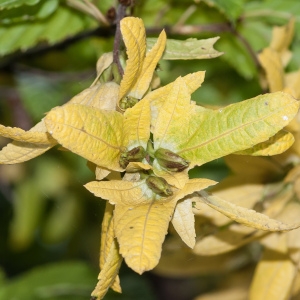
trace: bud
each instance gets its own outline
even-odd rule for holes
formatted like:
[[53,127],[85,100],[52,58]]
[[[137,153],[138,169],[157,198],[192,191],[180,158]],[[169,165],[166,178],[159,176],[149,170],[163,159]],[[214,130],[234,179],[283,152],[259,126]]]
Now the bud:
[[165,197],[173,195],[173,192],[171,191],[171,187],[164,178],[160,177],[153,176],[149,176],[146,180],[146,183],[149,188],[155,193],[161,196]]
[[119,107],[124,110],[125,110],[132,107],[136,104],[138,103],[138,99],[131,96],[125,96],[125,97],[121,99],[119,103]]
[[140,162],[145,158],[146,154],[146,152],[142,146],[138,146],[130,150],[131,151],[123,152],[121,153],[119,161],[121,167],[125,169],[129,163],[130,162]]
[[180,172],[187,168],[189,166],[189,162],[187,161],[183,158],[175,153],[169,150],[163,148],[159,148],[155,153],[154,155],[158,162],[161,166],[162,167],[170,171],[175,172]]

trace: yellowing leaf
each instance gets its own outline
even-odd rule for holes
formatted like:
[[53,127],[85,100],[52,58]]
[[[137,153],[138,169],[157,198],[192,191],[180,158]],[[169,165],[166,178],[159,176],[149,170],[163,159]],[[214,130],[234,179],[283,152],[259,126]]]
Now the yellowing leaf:
[[173,172],[163,169],[159,164],[156,159],[155,159],[153,163],[153,171],[155,175],[159,177],[163,177],[169,184],[175,186],[175,187],[180,189],[184,187],[189,178],[188,175],[188,169],[183,170],[185,171],[177,172]]
[[96,66],[97,72],[97,76],[91,86],[91,87],[95,85],[104,71],[113,63],[113,53],[111,52],[107,53],[105,53],[101,55],[101,56],[98,60]]
[[52,144],[56,144],[56,141],[46,132],[25,131],[19,128],[14,127],[14,128],[10,127],[6,127],[0,124],[0,135],[4,137],[12,139],[16,141],[27,143],[36,144],[43,144],[47,145]]
[[107,257],[103,267],[98,277],[98,282],[94,290],[91,295],[91,296],[96,298],[98,300],[102,299],[105,295],[107,292],[109,287],[114,283],[118,273],[122,261],[116,241],[114,240],[111,246]]
[[[219,38],[220,37],[215,37],[207,39],[199,40],[194,38],[190,38],[184,41],[180,40],[171,39],[167,39],[167,43],[165,53],[164,51],[163,59],[168,60],[173,60],[204,59],[208,59],[218,57],[224,53],[217,51],[212,47]],[[147,49],[152,48],[153,44],[156,42],[157,38],[147,38]]]
[[152,200],[145,204],[130,207],[122,205],[116,205],[114,215],[115,227],[115,231],[120,247],[120,252],[124,258],[128,266],[141,275],[145,271],[153,269],[157,264],[160,258],[161,252],[161,247],[166,235],[169,223],[176,203],[174,202],[162,203]]
[[[300,84],[299,86],[300,78],[300,70],[296,71],[285,74],[284,81],[285,88],[284,91],[292,95],[294,98],[299,99],[300,95]],[[299,125],[298,126],[299,128]]]
[[130,150],[135,147],[142,146],[145,150],[147,147],[147,143],[150,137],[150,106],[149,101],[145,100],[141,100],[133,107],[126,110],[124,114],[123,141],[122,145],[126,147]]
[[192,203],[191,199],[185,199],[185,200],[178,202],[175,209],[172,220],[172,223],[175,229],[183,241],[191,248],[193,248],[195,244],[195,239],[196,235],[194,225],[195,222],[192,207]]
[[271,231],[287,231],[295,229],[300,227],[300,223],[292,224],[286,224],[276,220],[272,219],[265,215],[252,210],[247,209],[230,203],[220,198],[213,196],[209,195],[203,191],[199,192],[202,197],[202,199],[206,204],[222,213],[231,219],[237,222],[247,226],[262,230]]
[[206,236],[196,242],[193,252],[198,255],[211,256],[223,254],[232,251],[241,247],[261,237],[266,234],[266,232],[260,231],[255,230],[255,229],[239,225],[240,224],[231,224],[231,225],[219,231],[214,234]]
[[146,47],[146,38],[144,25],[142,20],[138,18],[130,17],[126,17],[120,22],[120,26],[124,41],[127,51],[128,60],[126,62],[126,66],[123,78],[120,85],[119,99],[122,99],[128,93],[135,83],[139,76],[142,69],[142,65],[145,57]]
[[258,265],[255,272],[253,280],[251,285],[249,299],[252,300],[267,300],[265,299],[284,300],[289,299],[290,294],[294,277],[296,273],[296,267],[289,258],[287,254],[283,254],[273,251],[266,249],[263,256]]
[[121,133],[123,121],[123,117],[120,113],[113,111],[103,111],[87,106],[76,104],[70,104],[62,107],[58,107],[49,112],[45,119],[46,126],[50,134],[64,147],[75,153],[100,166],[118,171],[122,170],[119,164],[119,158],[121,142]]
[[280,154],[287,150],[294,142],[294,136],[290,133],[283,130],[281,130],[276,134],[268,140],[266,142],[260,143],[251,148],[241,151],[234,153],[235,154],[242,155],[263,156],[268,156]]
[[[152,127],[155,127],[156,121],[161,108],[167,100],[169,95],[172,90],[174,86],[174,82],[167,85],[157,89],[147,94],[144,98],[150,101],[151,109],[151,123]],[[198,72],[192,73],[182,77],[188,89],[189,94],[191,94],[200,87],[204,80],[205,73],[204,71],[200,71]]]
[[84,90],[80,93],[72,98],[67,104],[80,104],[105,110],[116,110],[117,103],[119,91],[119,85],[113,82],[108,82],[103,84],[98,84]]
[[[101,236],[100,257],[99,261],[100,265],[100,270],[103,270],[111,252],[116,251],[114,250],[118,248],[114,239],[115,237],[114,231],[113,212],[113,206],[107,202],[106,205],[104,216],[102,222]],[[121,293],[120,281],[118,275],[116,275],[114,281],[111,286],[112,289],[117,292]],[[100,275],[103,277],[104,273]],[[116,274],[117,274],[118,269],[117,271],[116,269]]]
[[283,90],[284,86],[284,72],[283,67],[280,56],[278,53],[270,48],[265,48],[260,54],[259,52],[258,58],[261,64],[264,69],[265,70],[270,92],[275,92]]
[[[196,166],[231,153],[249,148],[268,139],[275,134],[290,122],[297,112],[299,107],[299,102],[287,94],[280,92],[276,93],[263,95],[235,104],[230,105],[218,111],[209,110],[201,111],[194,115],[185,131],[189,133],[178,147],[177,154],[192,162]],[[168,133],[175,141],[176,136],[175,132],[180,129],[175,127],[173,131]]]
[[165,31],[162,31],[155,44],[151,50],[147,53],[142,65],[142,68],[139,76],[136,82],[130,91],[128,95],[134,97],[138,99],[141,99],[148,89],[158,62],[160,59],[165,49],[166,41],[166,36]]
[[[6,146],[0,151],[0,164],[11,164],[20,163],[29,160],[38,156],[42,154],[54,146],[56,144],[52,141],[47,144],[35,144],[24,142],[15,141],[15,142],[10,143]],[[44,119],[28,131],[30,132],[35,132],[46,133],[47,130],[45,126]]]

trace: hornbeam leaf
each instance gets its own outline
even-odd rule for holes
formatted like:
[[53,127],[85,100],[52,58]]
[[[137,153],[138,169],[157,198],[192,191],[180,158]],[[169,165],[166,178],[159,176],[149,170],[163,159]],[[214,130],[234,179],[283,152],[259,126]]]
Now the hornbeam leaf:
[[124,114],[123,142],[122,145],[126,147],[129,150],[138,146],[142,146],[145,150],[147,147],[147,143],[150,137],[150,116],[151,118],[150,109],[150,105],[148,100],[143,100],[138,102],[134,107],[127,109]]
[[[191,162],[191,165],[201,165],[210,161],[237,151],[244,150],[267,140],[274,135],[291,121],[298,111],[299,106],[299,102],[287,94],[280,92],[275,93],[262,95],[245,101],[230,105],[220,110],[203,110],[194,114],[186,128],[182,128],[182,120],[177,127],[175,123],[171,131],[169,130],[166,142],[177,144],[177,154]],[[177,141],[181,141],[180,145]]]
[[255,271],[254,278],[251,284],[249,296],[249,300],[254,300],[275,299],[273,300],[289,299],[292,286],[294,281],[294,277],[296,273],[297,267],[289,258],[288,254],[284,254],[271,250],[265,249],[262,259],[259,262]]
[[283,130],[281,130],[276,134],[268,140],[266,142],[260,143],[251,148],[241,151],[233,153],[235,154],[242,155],[263,156],[268,156],[280,154],[287,150],[287,149],[291,147],[295,140],[294,135],[289,132],[287,132]]
[[94,163],[99,166],[117,171],[123,170],[119,164],[119,158],[121,143],[121,136],[123,121],[123,116],[119,113],[115,111],[105,111],[79,104],[70,104],[64,106],[55,108],[49,112],[45,118],[45,122],[49,133],[64,147]]
[[[167,39],[166,45],[166,49],[163,55],[162,59],[169,60],[178,60],[201,59],[208,59],[217,57],[223,54],[223,52],[219,52],[212,47],[219,38],[220,37],[216,37],[207,39],[198,40],[194,38],[190,38],[184,41],[172,39]],[[147,38],[147,49],[151,49],[158,39],[155,38]]]
[[[20,163],[29,160],[38,156],[42,154],[54,146],[56,143],[52,142],[47,144],[36,144],[24,142],[15,141],[15,142],[10,143],[6,146],[0,151],[0,164],[11,164]],[[33,132],[46,133],[47,130],[43,119],[28,131]]]
[[133,86],[139,76],[142,69],[142,65],[145,58],[146,46],[146,35],[144,25],[142,20],[138,18],[128,17],[120,21],[120,26],[124,42],[127,50],[127,54],[128,58],[126,62],[126,66],[123,78],[120,84],[120,88],[119,99],[122,99],[129,91]]
[[300,227],[300,223],[292,224],[286,224],[276,220],[272,219],[265,215],[257,212],[253,210],[247,209],[233,204],[218,197],[209,195],[205,191],[201,191],[197,193],[202,197],[202,201],[211,207],[222,213],[231,219],[246,226],[252,227],[258,229],[268,231],[287,231],[295,229]]
[[115,231],[120,247],[120,252],[124,258],[128,266],[141,275],[145,271],[153,269],[158,264],[161,254],[161,247],[167,233],[168,226],[176,203],[174,202],[162,203],[153,200],[145,204],[132,207],[120,205],[116,205],[114,215],[115,227]]
[[148,89],[158,62],[160,59],[165,49],[166,41],[166,36],[165,31],[162,31],[158,38],[156,43],[151,50],[147,53],[142,65],[142,68],[139,77],[130,91],[128,95],[129,95],[138,99],[141,99],[145,93]]
[[6,127],[0,124],[0,135],[7,138],[13,139],[13,140],[25,143],[38,144],[48,145],[51,144],[56,144],[56,141],[46,132],[29,131],[25,131],[19,128],[14,127],[14,128],[10,127]]
[[192,200],[190,199],[185,199],[185,200],[178,202],[175,209],[172,219],[172,223],[175,229],[183,241],[192,249],[195,245],[195,239],[196,235],[195,228],[194,224],[195,222],[194,216],[192,208]]

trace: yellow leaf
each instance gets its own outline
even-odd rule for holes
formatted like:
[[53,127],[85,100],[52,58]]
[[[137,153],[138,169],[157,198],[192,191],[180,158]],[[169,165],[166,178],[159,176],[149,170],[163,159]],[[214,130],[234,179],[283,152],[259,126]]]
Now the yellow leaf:
[[[0,151],[0,164],[11,164],[20,163],[29,160],[38,156],[42,154],[54,146],[56,142],[54,144],[53,142],[46,144],[35,144],[15,141],[15,142],[10,143],[6,146]],[[45,124],[43,119],[32,128],[28,132],[39,132],[46,133],[47,131]]]
[[[164,104],[168,98],[169,95],[173,88],[174,84],[174,82],[173,81],[172,83],[157,89],[147,94],[144,98],[150,101],[151,109],[151,123],[152,127],[155,127],[156,122],[158,115],[158,114],[161,110],[161,108]],[[182,78],[186,84],[189,94],[191,94],[200,87],[204,80],[205,73],[204,71],[200,71],[198,72],[192,73],[187,75]]]
[[88,88],[84,90],[80,93],[72,98],[67,104],[80,104],[105,110],[116,110],[117,103],[119,91],[119,85],[113,82],[108,82],[103,84],[98,84],[92,87]]
[[277,300],[285,300],[289,299],[290,294],[294,277],[296,273],[296,267],[289,258],[287,254],[283,254],[273,251],[266,249],[262,258],[257,266],[251,286],[250,291],[249,300],[264,300],[268,299]]
[[13,140],[25,143],[38,144],[51,145],[51,144],[55,145],[56,141],[46,132],[29,131],[25,131],[19,128],[15,127],[14,128],[10,127],[6,127],[0,124],[0,135],[7,138],[13,139]]
[[218,231],[215,234],[206,236],[196,242],[193,252],[198,255],[211,256],[223,254],[232,251],[241,247],[267,234],[266,232],[262,231],[258,231],[252,228],[247,227],[236,224],[231,224],[231,225]]
[[126,66],[123,78],[120,84],[119,100],[126,96],[133,86],[140,75],[145,57],[146,47],[146,37],[144,25],[142,19],[131,17],[126,17],[120,22],[120,26],[124,41],[127,51],[128,60],[126,62]]
[[120,252],[124,258],[128,266],[141,275],[145,271],[153,269],[157,264],[160,258],[161,252],[161,247],[166,235],[169,223],[176,203],[174,202],[162,203],[152,200],[145,204],[130,207],[122,205],[116,205],[114,215],[115,227],[115,231],[120,247]]
[[217,197],[209,195],[203,191],[199,192],[202,197],[202,199],[206,204],[227,216],[228,217],[233,220],[244,225],[258,229],[268,231],[287,231],[295,229],[300,227],[300,223],[292,224],[286,224],[276,220],[272,219],[265,215],[257,212],[253,210],[251,210],[232,204],[229,202]]
[[46,126],[50,134],[64,147],[94,163],[99,166],[117,171],[121,171],[122,169],[119,164],[119,158],[121,143],[121,136],[123,120],[123,116],[119,113],[114,111],[103,111],[83,105],[77,104],[70,104],[62,107],[55,108],[49,112],[45,119]]
[[143,170],[151,170],[152,168],[152,166],[148,164],[145,164],[141,162],[130,162],[126,168],[126,172],[132,173],[137,172]]
[[163,169],[159,164],[156,159],[155,159],[153,163],[153,171],[155,175],[159,177],[163,177],[169,184],[175,186],[175,187],[180,189],[184,187],[184,186],[188,181],[189,180],[188,173],[188,169],[186,169],[180,172],[173,172]]
[[[101,236],[100,257],[99,261],[100,265],[100,270],[102,270],[103,269],[112,249],[112,244],[115,249],[116,246],[114,238],[115,236],[114,232],[113,211],[114,207],[110,204],[107,201],[104,216],[102,221]],[[116,275],[115,278],[114,282],[112,283],[111,288],[115,291],[121,293],[121,289],[120,282],[118,275]]]
[[105,53],[101,55],[101,56],[98,60],[96,65],[97,75],[97,76],[91,86],[91,87],[95,85],[104,71],[113,63],[113,53],[111,52],[107,53]]
[[191,248],[193,248],[195,244],[195,239],[196,235],[194,225],[195,222],[192,207],[192,203],[191,199],[185,199],[185,200],[178,202],[175,209],[172,219],[172,223],[175,229],[183,241]]
[[150,105],[148,100],[141,100],[133,107],[126,110],[124,114],[123,135],[123,141],[122,145],[126,147],[129,150],[138,146],[142,146],[145,150],[147,147],[147,143],[150,137]]
[[251,148],[241,151],[233,153],[235,154],[242,155],[263,156],[268,156],[277,155],[282,153],[292,146],[295,140],[293,135],[289,132],[282,130],[276,134],[268,140],[266,142],[260,143]]
[[157,41],[151,50],[147,53],[142,65],[142,68],[139,76],[133,87],[131,89],[128,95],[136,98],[141,99],[149,88],[156,66],[162,55],[165,49],[166,41],[166,34],[163,30],[159,36]]
[[107,257],[103,267],[99,274],[98,278],[98,282],[94,290],[91,295],[91,296],[96,298],[98,300],[103,299],[109,288],[115,281],[120,268],[122,261],[122,259],[119,253],[119,250],[116,242],[115,239],[111,245],[111,246]]
[[262,52],[258,54],[258,58],[260,62],[266,73],[268,83],[270,92],[274,92],[283,90],[284,86],[284,72],[283,67],[280,56],[277,52],[270,48],[265,48]]
[[[300,95],[300,84],[299,86],[300,78],[300,70],[296,71],[285,74],[284,81],[285,88],[284,91],[287,92],[293,96],[294,98],[299,99]],[[298,125],[298,130],[299,128],[299,123]]]

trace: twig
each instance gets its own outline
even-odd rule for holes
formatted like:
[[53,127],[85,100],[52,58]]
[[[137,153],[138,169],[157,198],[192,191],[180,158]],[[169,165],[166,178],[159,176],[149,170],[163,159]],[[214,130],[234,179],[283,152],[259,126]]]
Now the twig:
[[124,72],[121,65],[119,56],[120,52],[120,46],[122,37],[120,27],[120,21],[124,18],[126,11],[126,6],[122,4],[121,3],[118,7],[117,11],[116,20],[116,29],[114,42],[113,55],[113,62],[116,63],[119,72],[122,77]]

